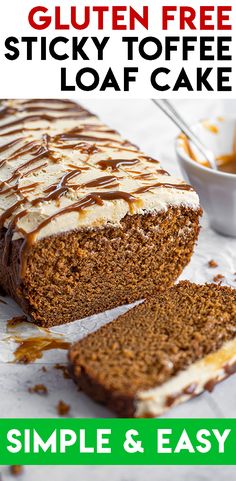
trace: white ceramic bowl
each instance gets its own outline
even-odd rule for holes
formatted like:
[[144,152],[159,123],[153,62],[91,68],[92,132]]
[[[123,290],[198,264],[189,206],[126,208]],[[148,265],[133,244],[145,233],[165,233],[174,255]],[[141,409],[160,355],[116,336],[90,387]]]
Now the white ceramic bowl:
[[[183,176],[195,189],[199,193],[200,201],[202,206],[208,214],[211,227],[218,232],[225,235],[236,237],[236,174],[231,174],[213,170],[203,166],[191,159],[183,145],[183,141],[177,137],[176,144],[176,150],[178,159]],[[215,156],[219,156],[232,153],[236,128],[236,118],[221,118],[219,117],[200,122],[192,127],[192,128],[207,147],[213,151]],[[196,154],[196,149],[191,144],[191,146]],[[201,158],[198,153],[198,158]]]

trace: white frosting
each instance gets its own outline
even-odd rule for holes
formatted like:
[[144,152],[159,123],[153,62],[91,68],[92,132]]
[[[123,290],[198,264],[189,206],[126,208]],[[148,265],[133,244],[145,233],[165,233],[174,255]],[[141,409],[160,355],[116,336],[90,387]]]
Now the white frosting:
[[[197,395],[204,391],[206,383],[212,380],[219,382],[227,376],[224,366],[232,366],[236,361],[236,339],[228,342],[220,349],[214,353],[208,355],[203,359],[193,364],[184,371],[182,371],[165,383],[155,388],[137,393],[135,403],[136,406],[135,417],[149,416],[160,416],[171,407],[179,404],[189,399],[193,395],[189,393],[182,392],[188,387],[195,384],[194,395]],[[173,403],[168,406],[168,399],[173,399]]]
[[[83,227],[102,227],[109,223],[117,225],[126,214],[164,211],[170,206],[185,206],[195,209],[199,209],[199,198],[193,190],[182,190],[170,187],[155,187],[144,193],[136,194],[137,189],[159,182],[180,185],[186,185],[182,181],[157,171],[162,168],[159,163],[150,162],[144,154],[135,147],[123,140],[120,136],[109,129],[94,116],[81,109],[75,112],[69,110],[78,108],[72,103],[40,101],[26,105],[23,100],[7,101],[2,102],[2,108],[9,107],[13,110],[0,118],[0,151],[2,146],[17,139],[21,139],[18,143],[0,153],[0,179],[5,182],[0,187],[0,216],[20,200],[25,200],[24,204],[20,205],[5,219],[4,224],[6,228],[18,212],[27,209],[27,214],[17,220],[13,239],[37,230],[40,224],[62,210],[71,206],[91,193],[115,191],[125,192],[133,195],[138,200],[131,204],[122,199],[106,200],[88,207],[82,213],[75,210],[58,215],[36,233],[37,239]],[[31,152],[12,158],[18,149],[26,146],[29,142],[36,141],[38,146],[43,145],[42,135],[47,134],[51,137],[48,143],[54,160],[47,155],[41,157],[33,164],[23,167],[21,171],[25,175],[9,180],[15,170],[34,157]],[[46,196],[45,189],[59,182],[72,168],[89,168],[67,182],[69,188],[59,199],[45,200],[35,206],[30,203],[36,199]],[[116,171],[109,167],[104,170],[98,162],[111,159],[137,159],[137,163],[130,165],[120,165]],[[114,181],[109,186],[89,187],[84,186],[87,182],[106,176],[114,176]],[[75,129],[79,129],[79,134],[83,136],[82,140],[66,140],[62,142],[54,137]],[[53,120],[37,119],[27,119],[14,126],[3,127],[9,123],[28,116],[45,114],[51,116]],[[89,153],[85,150],[95,144],[98,151]],[[89,136],[107,139],[99,141],[90,140]],[[37,183],[32,190],[23,188]],[[17,185],[17,192],[8,189]],[[23,132],[12,132],[23,127]],[[150,174],[149,177],[141,178],[142,174]],[[77,118],[69,117],[77,114]],[[62,148],[66,144],[69,148]],[[59,119],[61,115],[66,118]],[[34,169],[30,174],[26,173]],[[3,195],[7,188],[7,194]]]

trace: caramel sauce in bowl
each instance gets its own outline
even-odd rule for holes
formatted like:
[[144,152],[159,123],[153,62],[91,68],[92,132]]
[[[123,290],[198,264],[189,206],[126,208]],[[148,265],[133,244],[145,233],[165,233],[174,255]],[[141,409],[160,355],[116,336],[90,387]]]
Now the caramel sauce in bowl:
[[216,118],[202,121],[192,127],[192,129],[202,141],[206,147],[214,153],[218,167],[217,171],[211,169],[207,162],[186,137],[181,133],[176,140],[176,150],[177,156],[183,176],[195,189],[198,192],[202,206],[208,215],[210,224],[213,229],[219,233],[227,236],[236,237],[236,118],[226,117],[214,117]]
[[236,152],[232,152],[234,153],[219,156],[218,158],[217,156],[217,164],[220,171],[233,174],[236,174]]

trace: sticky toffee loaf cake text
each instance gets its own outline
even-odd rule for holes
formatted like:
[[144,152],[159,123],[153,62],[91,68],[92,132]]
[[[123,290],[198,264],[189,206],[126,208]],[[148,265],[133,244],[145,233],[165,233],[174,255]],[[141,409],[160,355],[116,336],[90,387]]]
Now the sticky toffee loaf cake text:
[[158,288],[170,286],[176,279],[190,259],[198,233],[200,209],[198,197],[191,187],[166,173],[158,162],[143,153],[79,105],[67,100],[6,100],[1,103],[0,116],[0,285],[38,325],[50,326],[67,322],[109,309],[154,294]]

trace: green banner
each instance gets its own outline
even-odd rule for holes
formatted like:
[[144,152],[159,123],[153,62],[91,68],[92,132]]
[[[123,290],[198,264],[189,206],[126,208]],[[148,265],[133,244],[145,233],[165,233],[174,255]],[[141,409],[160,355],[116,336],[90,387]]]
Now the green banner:
[[39,464],[46,465],[168,465],[223,465],[236,464],[236,419],[0,419],[0,464],[21,465]]

